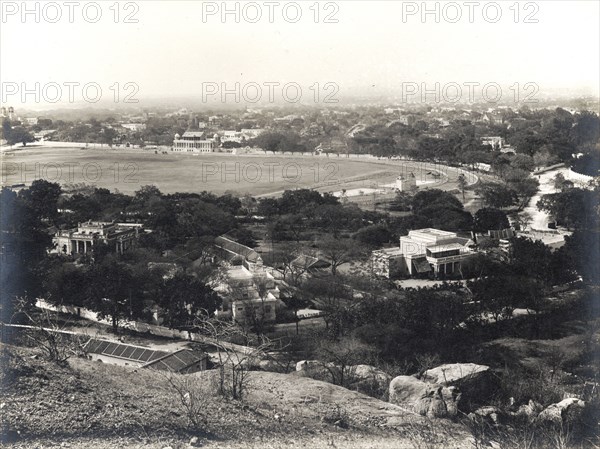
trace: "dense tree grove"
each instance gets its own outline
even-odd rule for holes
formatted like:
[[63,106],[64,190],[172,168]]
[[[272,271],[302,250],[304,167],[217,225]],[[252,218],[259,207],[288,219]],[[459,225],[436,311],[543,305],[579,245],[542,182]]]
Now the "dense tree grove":
[[425,119],[424,113],[414,112],[412,123],[389,122],[385,124],[368,126],[354,137],[357,151],[385,157],[402,156],[412,159],[430,161],[441,161],[471,165],[482,163],[497,165],[497,160],[505,157],[498,150],[482,144],[479,137],[493,135],[503,137],[516,151],[518,156],[523,156],[529,159],[528,165],[552,165],[552,163],[572,161],[573,154],[580,152],[588,153],[586,148],[597,143],[600,132],[600,120],[595,112],[583,111],[574,115],[560,107],[554,110],[543,109],[532,111],[525,106],[517,112],[507,109],[495,124],[477,120],[477,112],[470,117],[461,116],[459,110],[448,114],[448,125],[442,128],[437,123]]
[[[66,193],[56,184],[36,179],[29,188],[17,193],[4,188],[0,194],[2,265],[2,319],[10,320],[16,298],[25,297],[32,301],[41,295],[56,304],[68,304],[89,308],[110,319],[115,327],[124,319],[150,319],[155,305],[160,308],[166,317],[166,325],[190,326],[197,312],[213,312],[220,306],[220,299],[207,285],[214,271],[207,263],[206,255],[212,252],[213,238],[236,227],[234,215],[241,207],[239,199],[226,195],[220,197],[206,193],[198,194],[164,195],[153,186],[142,187],[134,196],[128,196],[102,189],[85,187]],[[113,254],[102,244],[95,245],[92,252],[74,262],[66,261],[60,257],[46,255],[51,246],[51,229],[72,227],[87,219],[105,221],[140,222],[153,231],[140,237],[136,250],[121,255]],[[150,271],[149,262],[169,262],[175,259],[188,270],[184,273],[158,276]],[[166,258],[162,252],[167,248],[174,254]]]

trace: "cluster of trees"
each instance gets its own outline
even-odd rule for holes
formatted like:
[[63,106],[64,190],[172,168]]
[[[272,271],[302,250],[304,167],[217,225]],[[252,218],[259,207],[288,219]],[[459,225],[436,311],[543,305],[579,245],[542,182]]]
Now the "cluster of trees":
[[412,193],[400,192],[392,205],[392,210],[411,211],[412,215],[391,219],[392,224],[400,234],[405,234],[411,229],[430,227],[450,231],[461,231],[466,232],[470,231],[485,232],[489,230],[497,230],[509,227],[509,223],[505,212],[495,207],[485,207],[480,209],[473,215],[465,209],[460,200],[454,195],[448,192],[437,189],[432,189]]
[[570,166],[575,172],[590,176],[597,177],[600,175],[600,150],[597,148],[591,148],[580,156],[572,160]]
[[499,177],[499,181],[488,181],[480,182],[476,188],[475,191],[486,205],[490,207],[501,208],[507,208],[516,207],[518,211],[522,211],[527,205],[539,189],[539,181],[530,175],[535,166],[534,159],[530,156],[519,154],[514,155],[501,155],[496,158],[492,165],[492,169]]
[[269,218],[268,230],[270,238],[275,241],[286,240],[293,240],[298,242],[306,237],[307,230],[319,230],[338,238],[342,232],[354,232],[367,225],[383,218],[382,214],[364,211],[354,204],[342,204],[338,198],[328,193],[322,194],[316,191],[308,189],[286,190],[280,198],[264,198],[259,201],[257,207],[257,214]]
[[21,142],[24,147],[28,143],[36,141],[34,137],[27,129],[20,125],[12,124],[10,120],[6,119],[2,119],[2,126],[0,132],[0,140],[5,139],[10,146],[14,145]]
[[165,326],[182,328],[193,326],[199,316],[213,313],[221,304],[220,298],[207,284],[207,279],[181,271],[168,275],[149,268],[145,258],[139,256],[132,260],[130,255],[129,260],[95,249],[94,263],[66,263],[60,258],[48,259],[45,264],[42,287],[48,301],[58,305],[70,305],[87,308],[97,312],[100,317],[110,319],[116,331],[122,320],[141,320],[150,321],[155,310],[159,310]]
[[55,224],[62,227],[74,227],[79,222],[89,220],[116,221],[139,221],[154,232],[150,235],[146,236],[142,243],[153,248],[167,249],[177,245],[187,244],[192,240],[210,236],[215,237],[237,227],[235,215],[241,209],[241,200],[229,194],[219,196],[205,192],[199,194],[189,193],[181,193],[166,195],[154,186],[143,186],[132,196],[112,192],[102,188],[82,188],[60,198],[58,208],[64,211]]
[[571,161],[572,154],[582,151],[590,145],[594,145],[600,136],[600,120],[595,112],[583,111],[574,115],[561,108],[530,111],[526,106],[517,112],[510,110],[504,111],[501,123],[492,123],[476,122],[474,117],[467,117],[450,114],[448,118],[449,125],[443,128],[437,122],[425,119],[419,114],[414,115],[413,123],[405,124],[398,122],[369,126],[355,136],[348,145],[352,151],[374,154],[383,157],[403,156],[411,159],[433,161],[442,161],[472,165],[479,163],[494,164],[496,159],[501,157],[501,153],[482,144],[481,137],[493,135],[502,137],[515,148],[518,154],[529,156],[538,167],[550,165],[554,163]]
[[565,245],[556,252],[565,263],[571,266],[573,270],[581,275],[585,282],[597,285],[600,281],[600,271],[597,261],[597,255],[600,251],[600,186],[597,182],[591,189],[575,188],[572,183],[559,176],[556,181],[562,190],[556,193],[543,195],[537,205],[539,209],[547,212],[555,219],[557,224],[562,225],[574,231],[572,235],[565,238]]
[[31,299],[41,292],[39,265],[44,258],[47,250],[51,243],[51,237],[47,231],[48,224],[56,215],[56,203],[60,194],[60,186],[43,181],[34,181],[29,189],[25,189],[17,193],[9,189],[3,188],[0,192],[0,313],[1,320],[10,320],[16,298],[27,296]]
[[282,132],[274,131],[273,132],[269,131],[261,134],[255,138],[248,141],[248,145],[261,148],[266,152],[301,152],[312,151],[312,148],[308,147],[298,134],[291,131]]
[[[213,273],[208,263],[214,237],[236,227],[234,213],[240,208],[241,202],[228,194],[220,197],[206,193],[191,195],[163,195],[153,186],[142,187],[133,197],[94,188],[84,188],[71,195],[64,195],[60,185],[37,179],[29,188],[17,193],[5,188],[0,193],[2,303],[2,319],[10,319],[15,298],[27,296],[30,300],[50,293],[54,301],[88,307],[117,321],[124,318],[143,318],[148,311],[146,305],[152,302],[167,311],[168,324],[187,322],[176,313],[194,312],[194,301],[181,307],[185,297],[196,298],[194,291],[213,302],[201,304],[203,309],[214,310],[216,302],[205,285]],[[121,256],[110,254],[105,245],[95,245],[91,257],[79,260],[76,265],[47,258],[47,251],[51,246],[51,227],[70,227],[88,219],[97,220],[141,221],[154,232],[141,236],[136,250]],[[148,272],[148,262],[170,262],[176,259],[179,265],[193,265],[193,272],[167,280],[161,287],[151,283],[163,277]],[[166,259],[163,252],[167,248],[172,255]]]

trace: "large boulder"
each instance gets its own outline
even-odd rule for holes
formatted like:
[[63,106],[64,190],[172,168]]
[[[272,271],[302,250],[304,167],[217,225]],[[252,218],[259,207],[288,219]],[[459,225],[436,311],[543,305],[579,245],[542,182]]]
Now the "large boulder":
[[537,418],[537,421],[543,424],[552,424],[560,426],[567,425],[571,425],[577,423],[580,419],[585,406],[585,402],[577,398],[567,398],[558,403],[552,404],[541,411]]
[[494,391],[496,387],[496,383],[489,366],[470,363],[456,363],[442,365],[424,372],[422,378],[424,381],[449,387],[451,386],[459,389],[461,393],[461,400],[459,405],[462,411],[468,411],[475,410],[478,406],[485,404],[489,398],[493,396]]
[[423,379],[430,382],[448,386],[456,386],[468,379],[472,379],[481,377],[490,370],[489,366],[470,363],[454,363],[452,364],[445,364],[429,370],[425,371],[423,375]]
[[302,376],[331,383],[335,383],[335,380],[340,378],[340,369],[335,364],[322,362],[317,360],[303,360],[296,363],[296,374]]
[[458,409],[457,405],[460,398],[460,395],[455,387],[447,387],[440,385],[428,383],[411,376],[398,376],[391,381],[389,389],[389,402],[411,410],[421,415],[431,418],[440,418],[456,416]]
[[373,397],[379,398],[383,398],[387,391],[392,378],[390,375],[379,369],[370,365],[356,365],[349,368],[349,378],[348,387]]

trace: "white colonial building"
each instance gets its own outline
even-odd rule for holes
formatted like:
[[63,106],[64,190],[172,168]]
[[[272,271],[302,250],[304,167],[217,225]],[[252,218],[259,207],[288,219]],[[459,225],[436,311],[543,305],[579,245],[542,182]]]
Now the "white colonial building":
[[218,135],[214,134],[213,138],[207,138],[204,132],[198,131],[187,131],[181,136],[177,133],[173,142],[172,151],[177,152],[204,153],[208,153],[215,152],[220,143],[220,139]]
[[102,243],[108,245],[110,249],[120,254],[128,250],[134,246],[142,228],[142,224],[134,224],[107,222],[95,222],[91,221],[79,223],[77,228],[66,230],[59,230],[55,235],[53,239],[54,248],[53,252],[66,255],[78,255],[91,253],[95,244]]

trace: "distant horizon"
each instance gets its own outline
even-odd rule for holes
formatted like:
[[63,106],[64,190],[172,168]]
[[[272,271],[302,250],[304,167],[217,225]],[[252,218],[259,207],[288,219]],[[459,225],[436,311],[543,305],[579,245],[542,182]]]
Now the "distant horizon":
[[[541,89],[534,97],[535,102],[514,102],[510,95],[515,94],[506,86],[502,86],[504,96],[510,96],[506,101],[491,102],[479,97],[473,101],[467,101],[466,94],[464,100],[453,102],[446,102],[441,98],[437,102],[435,98],[428,101],[421,101],[421,92],[417,92],[411,98],[403,99],[400,91],[391,91],[387,94],[383,93],[368,93],[366,87],[364,92],[356,92],[352,95],[344,95],[340,92],[338,102],[330,103],[316,103],[310,99],[304,102],[291,103],[282,100],[271,102],[266,101],[255,103],[229,101],[225,102],[218,101],[204,102],[201,96],[170,96],[166,94],[162,96],[140,97],[133,103],[116,103],[109,100],[101,100],[96,103],[92,103],[84,101],[51,103],[23,103],[16,101],[0,103],[0,107],[12,107],[18,110],[35,112],[89,110],[102,110],[119,111],[149,108],[165,108],[169,109],[186,108],[192,108],[197,111],[259,109],[292,109],[296,108],[307,109],[316,109],[341,108],[357,106],[392,106],[413,108],[419,105],[437,107],[467,107],[471,106],[506,107],[513,109],[519,109],[524,106],[534,108],[539,104],[543,104],[555,101],[564,102],[583,100],[599,103],[596,112],[600,111],[600,95],[585,88],[561,88]],[[434,94],[426,94],[428,98]]]
[[[30,9],[38,8],[38,12],[29,14],[3,6],[2,25],[0,29],[1,76],[3,93],[18,91],[23,83],[28,91],[38,82],[46,91],[37,102],[31,93],[23,103],[19,94],[0,97],[0,102],[15,107],[47,108],[70,102],[68,88],[55,94],[56,86],[72,84],[75,104],[84,100],[83,85],[94,84],[101,89],[100,102],[127,103],[127,99],[137,99],[145,103],[175,100],[195,101],[202,97],[204,84],[230,91],[240,82],[245,97],[255,98],[255,85],[273,84],[275,104],[287,97],[296,97],[294,85],[285,93],[280,90],[287,84],[302,86],[301,102],[324,103],[333,98],[343,103],[366,99],[400,95],[403,83],[425,83],[428,89],[435,84],[492,83],[504,86],[520,85],[521,94],[525,94],[524,84],[532,83],[539,87],[538,98],[564,91],[600,96],[600,42],[598,38],[599,2],[572,1],[566,9],[562,3],[548,1],[507,3],[483,2],[472,15],[460,2],[413,2],[353,2],[349,1],[301,3],[298,22],[293,20],[294,2],[280,2],[270,24],[265,4],[258,2],[228,2],[225,7],[237,14],[219,10],[225,4],[220,2],[158,1],[99,3],[99,20],[94,22],[90,9],[84,17],[81,4],[69,23],[67,9],[52,11],[45,2],[31,2]],[[251,8],[258,8],[259,22],[252,23]],[[453,22],[452,13],[457,4],[459,20]],[[19,1],[2,3],[20,9]],[[50,23],[53,12],[60,16],[57,23]],[[221,102],[218,92],[207,99]],[[267,98],[267,89],[262,88],[261,102]],[[93,87],[86,93],[95,99]]]

